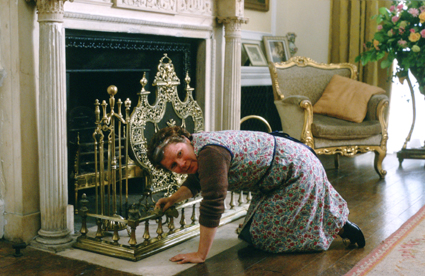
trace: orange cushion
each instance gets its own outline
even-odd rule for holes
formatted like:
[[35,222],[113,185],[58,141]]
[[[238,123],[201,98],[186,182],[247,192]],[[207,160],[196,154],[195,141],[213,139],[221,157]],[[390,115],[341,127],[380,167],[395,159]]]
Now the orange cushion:
[[312,108],[314,113],[322,114],[358,123],[363,121],[367,112],[367,105],[372,95],[384,93],[386,92],[381,88],[364,83],[345,77],[338,75],[334,75],[324,91],[321,97]]

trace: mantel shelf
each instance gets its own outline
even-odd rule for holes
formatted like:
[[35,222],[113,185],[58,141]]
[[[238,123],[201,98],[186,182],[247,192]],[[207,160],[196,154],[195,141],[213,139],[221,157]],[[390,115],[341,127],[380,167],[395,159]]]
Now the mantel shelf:
[[269,69],[267,66],[262,67],[256,66],[242,66],[241,69],[241,86],[270,86],[272,85],[271,80]]

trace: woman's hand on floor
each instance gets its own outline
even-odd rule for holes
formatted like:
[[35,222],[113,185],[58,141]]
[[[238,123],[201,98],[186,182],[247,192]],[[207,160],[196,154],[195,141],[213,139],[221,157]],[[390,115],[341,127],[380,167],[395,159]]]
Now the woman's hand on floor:
[[180,254],[179,254],[171,258],[170,261],[177,262],[178,264],[189,263],[201,263],[205,262],[205,258],[204,258],[197,252],[192,252],[194,253]]

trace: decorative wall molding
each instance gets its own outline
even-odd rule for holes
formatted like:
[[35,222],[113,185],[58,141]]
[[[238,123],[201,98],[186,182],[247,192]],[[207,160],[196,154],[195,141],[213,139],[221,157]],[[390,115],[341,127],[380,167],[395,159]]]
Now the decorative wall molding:
[[73,2],[78,3],[84,3],[92,5],[105,6],[112,6],[113,4],[113,0],[72,0]]
[[139,40],[119,38],[99,37],[82,37],[74,35],[67,35],[65,41],[65,48],[103,49],[124,50],[149,51],[158,51],[166,53],[175,52],[183,52],[185,57],[181,66],[184,68],[182,72],[189,72],[191,67],[190,60],[190,43],[168,42]]

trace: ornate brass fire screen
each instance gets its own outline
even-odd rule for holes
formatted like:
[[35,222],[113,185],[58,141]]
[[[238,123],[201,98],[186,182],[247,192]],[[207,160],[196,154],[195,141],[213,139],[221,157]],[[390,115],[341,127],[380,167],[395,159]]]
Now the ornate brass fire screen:
[[[107,112],[107,102],[95,102],[96,128],[93,134],[95,158],[95,195],[94,210],[89,210],[89,201],[85,194],[81,196],[79,214],[82,220],[81,234],[77,239],[74,247],[115,257],[136,261],[149,256],[199,235],[199,226],[196,215],[202,198],[198,197],[171,208],[164,213],[159,210],[154,210],[155,196],[168,196],[175,192],[184,180],[186,176],[155,169],[146,156],[148,138],[165,125],[180,125],[192,132],[203,131],[203,121],[202,110],[193,98],[189,75],[186,74],[185,83],[186,98],[183,102],[179,99],[177,87],[180,83],[171,60],[166,53],[159,63],[153,86],[157,86],[155,103],[151,106],[148,101],[149,92],[144,90],[147,83],[145,74],[140,82],[142,86],[137,104],[130,116],[131,103],[128,99],[124,102],[126,114],[122,113],[122,100],[114,100],[118,90],[114,85],[108,88],[110,112]],[[220,225],[233,221],[245,215],[250,201],[250,194],[245,195],[242,191],[237,195],[231,192],[226,202],[227,208],[221,219]],[[128,179],[131,169],[129,165],[133,161],[145,171],[144,190],[138,201],[129,204]],[[89,219],[95,221],[96,226],[89,228],[87,223]]]

